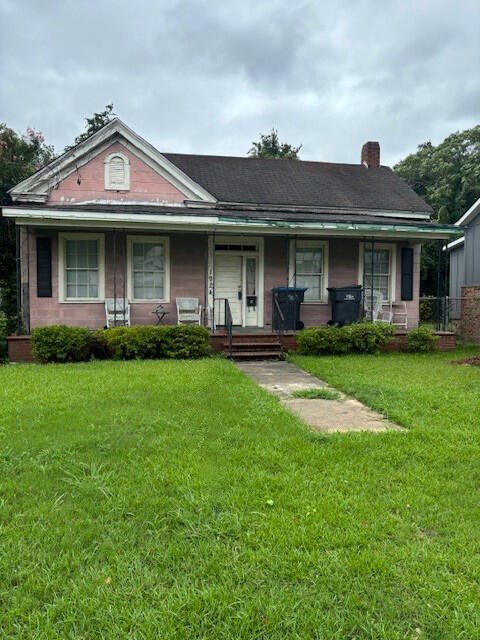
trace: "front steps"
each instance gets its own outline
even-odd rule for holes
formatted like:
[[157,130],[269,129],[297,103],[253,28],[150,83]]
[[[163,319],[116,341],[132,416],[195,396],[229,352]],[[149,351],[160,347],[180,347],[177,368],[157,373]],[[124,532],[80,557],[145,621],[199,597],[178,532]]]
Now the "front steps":
[[283,357],[281,345],[277,334],[245,334],[234,334],[232,338],[232,351],[230,355],[226,335],[223,345],[223,349],[226,354],[234,360],[271,359],[279,359]]

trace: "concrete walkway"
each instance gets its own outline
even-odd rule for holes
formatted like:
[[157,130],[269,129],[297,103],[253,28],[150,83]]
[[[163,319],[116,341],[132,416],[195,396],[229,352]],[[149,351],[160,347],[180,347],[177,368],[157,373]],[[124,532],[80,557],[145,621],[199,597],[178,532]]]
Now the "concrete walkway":
[[278,396],[283,405],[288,409],[298,414],[302,420],[315,430],[325,432],[377,431],[398,430],[404,430],[379,414],[367,408],[358,401],[340,393],[340,399],[336,400],[295,398],[291,395],[294,391],[319,388],[330,388],[326,383],[302,370],[293,364],[282,361],[247,361],[237,363],[240,369],[254,380],[259,385],[271,393]]

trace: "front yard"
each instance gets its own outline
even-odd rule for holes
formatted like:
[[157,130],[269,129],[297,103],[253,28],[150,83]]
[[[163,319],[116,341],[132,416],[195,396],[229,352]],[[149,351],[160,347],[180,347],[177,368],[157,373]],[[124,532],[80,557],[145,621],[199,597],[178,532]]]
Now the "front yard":
[[450,365],[452,354],[421,356],[387,354],[379,356],[295,358],[296,362],[408,428],[406,432],[323,435],[310,432],[276,400],[247,380],[231,363],[218,359],[190,362],[97,362],[84,365],[0,366],[0,637],[6,638],[97,640],[101,638],[180,639],[326,638],[331,639],[453,639],[478,637],[480,624],[480,369]]

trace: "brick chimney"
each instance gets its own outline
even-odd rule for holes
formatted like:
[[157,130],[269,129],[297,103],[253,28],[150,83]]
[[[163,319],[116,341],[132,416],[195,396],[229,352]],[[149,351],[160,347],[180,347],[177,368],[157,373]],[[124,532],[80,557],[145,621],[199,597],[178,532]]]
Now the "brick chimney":
[[364,144],[362,148],[361,155],[361,163],[368,168],[373,167],[380,167],[380,146],[378,142],[374,141],[369,141]]

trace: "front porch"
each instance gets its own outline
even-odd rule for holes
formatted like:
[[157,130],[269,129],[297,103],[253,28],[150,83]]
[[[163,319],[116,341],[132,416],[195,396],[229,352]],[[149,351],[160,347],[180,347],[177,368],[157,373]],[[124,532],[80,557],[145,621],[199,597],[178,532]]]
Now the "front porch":
[[[385,300],[405,298],[409,328],[418,324],[418,294],[420,246],[418,239],[394,238],[383,235],[381,239],[364,237],[358,233],[343,236],[331,234],[302,236],[289,234],[241,235],[220,233],[138,230],[96,228],[94,232],[82,229],[23,226],[21,230],[20,244],[22,256],[22,318],[27,332],[34,327],[61,323],[95,329],[105,326],[105,298],[129,300],[131,324],[156,324],[155,308],[161,304],[165,313],[163,323],[177,324],[177,298],[196,297],[202,307],[202,323],[215,334],[225,323],[222,300],[229,300],[234,333],[273,333],[273,288],[280,286],[300,286],[308,288],[301,309],[301,320],[305,326],[324,326],[332,318],[327,288],[357,284],[374,286],[383,292]],[[404,292],[405,253],[410,254],[410,291]]]

